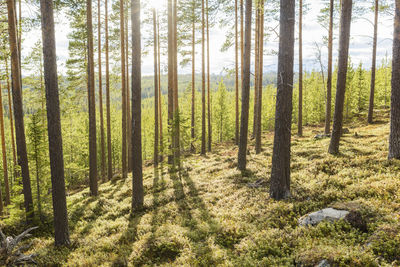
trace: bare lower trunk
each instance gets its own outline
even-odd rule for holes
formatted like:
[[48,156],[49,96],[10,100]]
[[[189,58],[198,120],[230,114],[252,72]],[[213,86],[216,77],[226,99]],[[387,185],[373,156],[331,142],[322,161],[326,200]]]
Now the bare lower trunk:
[[256,135],[255,137],[256,141],[256,154],[259,154],[261,151],[261,144],[262,122],[262,107],[263,79],[263,68],[264,34],[264,2],[263,0],[261,1],[260,12],[260,17],[259,50],[259,74],[258,95],[257,112]]
[[102,72],[102,65],[101,54],[102,50],[101,43],[101,8],[100,10],[101,5],[101,1],[99,0],[98,1],[98,64],[99,78],[98,76],[99,82],[99,101],[100,123],[100,127],[101,149],[101,175],[104,180],[106,176],[105,171],[106,166],[105,165],[105,143],[104,128],[103,109],[103,105]]
[[374,28],[373,49],[372,61],[371,74],[370,95],[369,104],[368,119],[368,123],[373,123],[373,119],[374,101],[375,87],[376,67],[377,46],[378,25],[378,18],[379,4],[379,0],[375,0],[375,13]]
[[327,85],[326,104],[325,125],[325,134],[329,134],[330,133],[331,111],[331,101],[332,95],[331,97],[332,85],[332,70],[333,38],[333,18],[334,4],[334,0],[330,0],[330,14],[329,27],[328,48],[328,70]]
[[258,4],[256,4],[256,8],[255,33],[255,47],[254,74],[254,96],[253,117],[253,127],[252,138],[255,138],[256,132],[257,113],[258,107],[257,108],[258,100],[258,96],[259,76],[259,26],[260,26],[259,22],[260,18],[259,17],[260,15],[259,8]]
[[159,145],[161,152],[160,161],[163,161],[164,144],[163,139],[163,131],[162,106],[162,101],[161,82],[161,66],[160,59],[161,55],[160,48],[160,39],[159,20],[159,16],[157,13],[157,38],[158,46],[157,44],[158,50],[158,68],[159,72],[158,79],[158,87],[159,101],[158,105],[159,111],[159,137]]
[[238,49],[238,45],[239,47],[238,40],[238,0],[235,0],[235,144],[237,145],[239,141],[239,89],[239,68]]
[[8,103],[9,111],[10,126],[11,138],[12,151],[13,159],[13,179],[11,179],[11,187],[12,189],[13,180],[15,180],[17,176],[17,167],[16,150],[15,145],[14,128],[14,124],[12,108],[11,91],[9,78],[8,67],[8,63],[7,56],[5,60],[5,65],[7,80]]
[[17,31],[15,21],[16,16],[14,0],[7,0],[8,20],[8,26],[11,55],[11,68],[12,80],[13,102],[15,121],[15,128],[17,144],[18,163],[21,168],[23,187],[24,200],[26,215],[26,219],[28,223],[31,223],[34,217],[33,204],[31,186],[29,171],[27,152],[26,145],[23,108],[21,76],[21,70],[19,60],[20,59],[17,40]]
[[93,38],[92,19],[92,0],[87,0],[87,20],[88,42],[88,85],[89,119],[89,175],[90,191],[91,195],[96,196],[98,195],[97,166],[97,152],[96,129],[96,118],[95,95],[95,88],[94,65]]
[[205,17],[204,0],[202,0],[202,130],[201,149],[201,153],[203,156],[206,152],[206,123],[205,112],[206,114],[205,107]]
[[132,161],[133,165],[132,172],[132,212],[142,208],[144,199],[143,184],[142,157],[141,127],[141,33],[140,28],[141,24],[140,19],[140,0],[132,0],[131,9],[132,40],[132,118]]
[[174,40],[173,36],[174,32],[173,21],[173,0],[168,0],[168,121],[169,143],[168,164],[172,164],[174,160],[173,147],[174,149],[173,123],[174,115],[174,50],[173,48],[174,44]]
[[211,112],[210,91],[210,54],[209,43],[210,45],[209,36],[209,15],[208,0],[206,0],[206,17],[207,37],[207,110],[208,130],[208,152],[211,152],[212,144],[212,131],[211,116]]
[[339,43],[339,55],[338,70],[337,85],[335,107],[332,135],[329,148],[329,153],[334,154],[339,153],[339,143],[341,135],[343,123],[343,112],[345,96],[346,82],[348,62],[349,41],[350,37],[350,32],[352,9],[352,0],[342,0],[341,13],[341,23]]
[[125,53],[125,36],[124,32],[125,28],[124,23],[124,0],[120,0],[120,39],[121,45],[120,43],[121,55],[121,74],[122,106],[122,162],[122,177],[125,178],[127,177],[127,147],[127,104],[128,106],[126,92],[127,91],[126,86],[126,69],[125,58],[126,60]]
[[396,0],[394,27],[393,51],[392,70],[392,82],[391,105],[391,122],[390,127],[389,146],[389,150],[388,159],[400,159],[400,1]]
[[154,48],[154,101],[154,113],[155,117],[154,140],[154,166],[157,167],[158,165],[159,158],[158,151],[159,142],[158,137],[159,132],[158,127],[158,101],[159,103],[158,96],[158,86],[158,69],[157,48],[157,32],[156,15],[156,11],[157,10],[153,9],[153,32],[154,38],[153,36]]
[[244,54],[243,59],[245,60],[243,65],[242,88],[242,105],[241,116],[240,137],[238,157],[238,170],[246,170],[246,163],[248,131],[249,104],[250,84],[250,68],[251,46],[251,31],[252,9],[252,0],[246,0],[246,12],[245,31],[245,35]]
[[111,125],[110,102],[110,88],[109,65],[109,49],[108,16],[108,0],[105,0],[105,38],[106,60],[106,104],[107,132],[107,143],[108,171],[108,180],[112,180],[113,170],[112,158],[111,129]]
[[303,47],[302,34],[302,30],[303,4],[303,0],[299,0],[299,93],[298,114],[298,136],[302,136],[303,134],[303,130],[302,126],[303,124],[302,120],[303,114],[302,115],[303,101]]
[[280,34],[278,64],[278,82],[276,104],[275,127],[274,141],[272,161],[272,166],[270,184],[270,194],[271,198],[278,200],[284,199],[290,196],[290,158],[291,136],[292,112],[293,75],[294,55],[294,48],[295,2],[294,0],[281,0],[280,13]]
[[196,42],[195,37],[195,23],[196,19],[195,10],[195,2],[193,2],[193,9],[192,14],[193,18],[192,25],[192,88],[191,109],[191,152],[194,153],[195,151],[194,143],[195,135],[195,46]]
[[4,121],[3,116],[2,93],[1,82],[0,85],[0,120],[1,140],[2,152],[3,170],[5,194],[5,204],[6,206],[10,204],[10,192],[8,176],[8,168],[7,163],[5,138]]

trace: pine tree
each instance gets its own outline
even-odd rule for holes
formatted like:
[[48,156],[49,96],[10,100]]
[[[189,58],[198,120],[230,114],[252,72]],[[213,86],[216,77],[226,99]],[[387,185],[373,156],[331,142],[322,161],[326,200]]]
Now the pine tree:
[[131,5],[132,21],[131,19],[132,31],[132,108],[132,161],[133,165],[132,174],[132,213],[142,207],[144,199],[143,184],[142,157],[141,123],[141,36],[140,25],[141,27],[140,18],[140,0],[132,0]]
[[393,47],[392,72],[392,77],[391,106],[390,128],[389,143],[389,150],[388,159],[400,159],[400,1],[396,0],[395,3],[396,6],[395,9]]
[[98,69],[99,91],[99,98],[100,132],[100,136],[101,158],[101,176],[104,180],[106,176],[105,171],[106,166],[105,161],[105,140],[104,131],[103,100],[103,96],[102,75],[102,64],[101,55],[102,51],[101,38],[101,0],[97,0],[98,2],[98,15],[97,13],[98,19]]
[[158,83],[158,62],[157,49],[158,47],[157,32],[156,11],[157,10],[153,9],[153,32],[154,38],[153,36],[154,50],[154,110],[155,114],[154,116],[155,120],[154,137],[154,167],[158,166],[159,155],[158,154],[159,143],[158,136],[159,133],[158,128],[159,119],[158,118],[158,104],[159,100],[158,99],[159,97],[158,92],[159,88]]
[[121,60],[121,79],[122,101],[122,154],[121,152],[122,158],[122,177],[125,178],[127,177],[128,168],[127,161],[127,149],[128,144],[127,139],[127,105],[130,105],[127,102],[127,98],[126,94],[127,90],[126,85],[126,66],[125,59],[126,61],[125,52],[126,54],[125,47],[125,36],[124,32],[125,28],[124,23],[125,23],[124,10],[124,0],[119,0],[120,10],[120,38]]
[[98,192],[97,177],[97,153],[96,130],[96,118],[95,95],[95,88],[94,65],[93,36],[92,15],[92,0],[87,0],[87,17],[88,57],[88,86],[89,120],[89,176],[90,192],[92,196],[97,196]]
[[252,0],[246,0],[246,11],[245,28],[244,53],[243,57],[244,61],[243,67],[242,86],[242,107],[241,114],[240,137],[238,157],[238,169],[242,171],[246,169],[246,163],[248,131],[249,104],[250,84],[250,68],[251,46],[251,32],[252,10]]
[[1,138],[2,152],[3,170],[5,194],[5,206],[9,205],[10,203],[10,191],[8,175],[7,157],[6,153],[5,136],[4,124],[3,111],[3,102],[2,93],[1,82],[0,85],[0,122]]
[[26,219],[28,223],[31,223],[33,218],[34,218],[33,203],[29,170],[25,135],[24,118],[22,96],[21,71],[20,58],[20,54],[18,47],[16,23],[15,24],[16,19],[15,4],[14,0],[7,0],[8,22],[9,39],[11,54],[11,67],[13,99],[13,103],[15,122],[15,128],[17,145],[18,163],[21,167],[23,186],[24,201],[26,214]]
[[105,41],[106,71],[106,110],[107,132],[107,155],[108,161],[107,159],[108,167],[108,180],[112,179],[113,172],[112,163],[112,156],[111,129],[111,124],[110,101],[110,84],[109,61],[109,41],[108,18],[108,0],[105,0]]
[[377,47],[378,27],[379,2],[379,0],[375,0],[375,8],[374,29],[373,43],[372,60],[371,74],[370,93],[369,105],[368,118],[368,123],[373,123],[373,118],[374,100],[375,90],[376,70],[376,65]]
[[334,118],[332,134],[331,140],[328,152],[332,154],[337,154],[339,151],[339,143],[342,132],[343,118],[343,112],[346,84],[348,61],[349,42],[350,36],[350,31],[352,11],[352,0],[342,0],[341,11],[341,19],[340,26],[341,24],[339,43],[340,46],[339,51],[338,74],[337,81],[337,86]]
[[295,0],[281,0],[280,13],[280,32],[278,64],[278,84],[276,102],[275,127],[274,141],[272,161],[272,166],[270,184],[270,194],[271,198],[278,200],[284,199],[290,196],[290,158],[291,136],[292,112],[293,75],[294,55],[294,44]]

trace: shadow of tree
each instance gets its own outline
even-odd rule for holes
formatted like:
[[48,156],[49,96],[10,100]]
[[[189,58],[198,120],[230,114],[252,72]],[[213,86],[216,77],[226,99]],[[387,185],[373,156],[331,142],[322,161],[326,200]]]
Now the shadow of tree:
[[[178,206],[180,213],[183,218],[182,226],[191,229],[188,233],[188,239],[192,242],[195,253],[200,265],[207,266],[212,266],[217,264],[217,263],[213,256],[212,250],[209,246],[207,241],[210,236],[217,235],[220,228],[218,224],[214,219],[207,208],[205,202],[200,196],[199,192],[196,187],[194,182],[187,171],[181,171],[178,173],[170,173],[173,183],[175,199]],[[201,215],[197,216],[192,210],[198,209]],[[204,225],[204,222],[207,226],[207,228],[199,227],[200,224]],[[188,190],[187,194],[185,194],[185,186]]]

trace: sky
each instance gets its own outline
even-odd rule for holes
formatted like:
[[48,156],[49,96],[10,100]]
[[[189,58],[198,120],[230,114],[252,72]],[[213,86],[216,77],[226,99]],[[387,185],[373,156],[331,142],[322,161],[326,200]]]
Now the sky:
[[[320,0],[307,0],[311,4],[310,9],[303,19],[303,47],[304,71],[320,70],[320,66],[317,60],[317,51],[316,44],[321,47],[322,59],[325,67],[327,63],[327,47],[322,44],[322,36],[327,36],[327,31],[316,21],[322,5]],[[368,21],[373,21],[374,15],[371,11],[362,18],[353,21],[351,27],[350,52],[351,60],[355,66],[362,62],[365,68],[369,69],[371,65],[372,43],[373,25]],[[226,68],[233,69],[235,60],[233,47],[225,52],[221,52],[221,47],[225,40],[225,34],[228,30],[217,25],[210,29],[210,72],[217,75],[223,74]],[[62,73],[66,72],[65,62],[68,57],[68,40],[67,35],[71,30],[67,18],[61,13],[56,15],[56,46],[58,61],[58,70]],[[378,30],[379,35],[378,40],[377,61],[378,65],[387,54],[391,58],[392,51],[393,17],[387,16],[380,16]],[[277,65],[277,56],[269,53],[271,51],[277,51],[279,39],[274,33],[270,39],[264,42],[264,72],[272,71],[276,71]],[[22,53],[25,57],[29,53],[34,45],[41,36],[40,29],[36,29],[25,34]],[[142,75],[152,75],[153,71],[153,58],[152,49],[149,49],[149,53],[142,58]],[[334,60],[336,60],[338,45],[338,28],[334,33],[335,37],[334,44]],[[196,72],[201,73],[201,53],[196,53]],[[298,56],[297,25],[296,27],[295,62],[295,68],[298,69]],[[177,73],[184,74],[192,73],[190,64],[184,68],[180,67]],[[24,9],[23,16],[29,16],[32,12],[32,7]],[[151,0],[160,8],[166,8],[162,5],[166,0],[160,4],[160,0]],[[265,27],[274,27],[278,25],[278,22],[273,22],[265,25]],[[201,47],[199,44],[196,48],[197,52],[201,52]],[[162,63],[166,64],[166,58],[161,58]]]

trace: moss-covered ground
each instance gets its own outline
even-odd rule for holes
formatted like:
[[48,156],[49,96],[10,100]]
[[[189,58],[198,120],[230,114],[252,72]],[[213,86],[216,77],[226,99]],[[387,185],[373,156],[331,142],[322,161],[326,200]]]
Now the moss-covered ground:
[[[38,254],[37,259],[40,266],[60,265],[71,266],[137,266],[146,265],[211,266],[313,266],[325,259],[335,266],[371,266],[400,265],[400,161],[387,161],[389,124],[387,111],[379,111],[378,122],[370,126],[363,122],[353,123],[349,134],[345,134],[341,140],[340,155],[334,156],[327,153],[329,139],[314,140],[314,134],[322,131],[322,127],[305,127],[304,137],[292,136],[292,197],[285,201],[275,201],[269,198],[269,181],[271,165],[273,134],[269,133],[264,134],[262,154],[255,155],[252,142],[248,159],[248,171],[241,173],[236,168],[237,148],[232,144],[215,145],[214,152],[204,156],[191,156],[184,159],[182,172],[169,176],[166,165],[156,171],[150,166],[145,168],[144,175],[145,197],[144,209],[130,217],[131,189],[131,178],[100,184],[99,197],[90,197],[87,189],[69,196],[68,203],[72,245],[68,248],[54,248],[52,234],[45,231],[36,233],[32,239],[33,243],[31,250]],[[314,227],[299,227],[297,221],[302,215],[327,207],[332,207],[356,211],[357,219],[355,223],[344,221],[333,223],[322,223]],[[266,181],[260,188],[252,188],[247,185],[261,179]],[[5,225],[5,231],[15,228]]]

